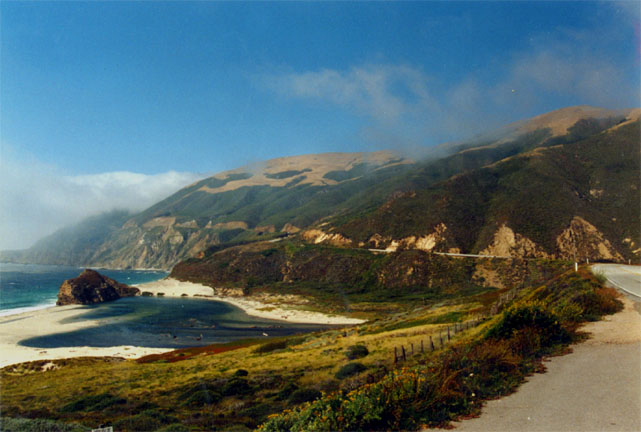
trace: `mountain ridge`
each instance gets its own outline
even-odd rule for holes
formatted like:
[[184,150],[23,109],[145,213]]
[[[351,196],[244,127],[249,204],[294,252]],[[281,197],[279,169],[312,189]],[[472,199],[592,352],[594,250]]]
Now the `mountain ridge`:
[[[324,241],[344,242],[340,237],[352,239],[348,222],[359,215],[366,215],[391,203],[405,201],[414,193],[423,194],[438,182],[459,180],[469,172],[481,169],[491,170],[502,164],[519,164],[519,158],[536,158],[550,149],[627,127],[639,117],[640,109],[612,110],[580,106],[564,108],[506,126],[502,136],[494,141],[451,147],[452,155],[417,162],[385,151],[370,153],[330,153],[279,158],[226,171],[194,183],[139,213],[106,224],[98,218],[77,233],[70,229],[63,230],[39,242],[29,250],[1,254],[0,258],[10,261],[126,268],[170,268],[180,260],[197,255],[211,246],[279,238],[303,230],[311,243],[318,240],[310,230],[316,230],[327,237]],[[501,228],[501,223],[487,229],[478,237],[484,239],[477,248],[447,238],[454,224],[470,225],[470,221],[453,219],[442,228],[443,221],[435,221],[428,227],[394,237],[384,230],[373,232],[365,239],[359,233],[356,245],[367,242],[376,234],[380,237],[375,244],[400,249],[442,241],[453,250],[480,251],[488,247]],[[499,237],[512,239],[523,246],[527,235],[506,225]],[[330,223],[335,232],[325,232],[322,223]],[[387,224],[392,227],[399,221],[388,216]],[[595,186],[593,194],[604,194],[603,190]],[[512,139],[515,130],[525,132]],[[83,231],[100,232],[92,237]],[[633,244],[636,237],[625,236]],[[465,193],[455,188],[450,193]],[[484,189],[470,188],[482,194]],[[549,244],[544,248],[552,254]],[[582,219],[591,225],[589,217]],[[633,134],[626,139],[635,141]],[[600,117],[581,117],[593,114]],[[469,207],[463,211],[474,213]],[[109,228],[95,228],[101,224]],[[60,248],[67,243],[74,246]]]

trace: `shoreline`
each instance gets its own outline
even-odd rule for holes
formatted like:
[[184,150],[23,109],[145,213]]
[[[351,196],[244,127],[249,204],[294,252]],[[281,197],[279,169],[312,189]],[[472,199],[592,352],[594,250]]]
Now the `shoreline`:
[[53,303],[49,303],[38,305],[32,306],[28,306],[4,310],[0,312],[0,318],[8,317],[25,313],[46,309],[57,306],[55,302]]
[[171,278],[135,285],[142,292],[146,291],[154,294],[163,293],[165,297],[190,297],[225,302],[241,309],[248,315],[255,317],[292,323],[307,324],[352,325],[364,323],[365,320],[337,315],[292,308],[293,303],[301,303],[301,298],[296,296],[264,295],[260,297],[246,297],[217,294],[216,289],[200,284],[189,282],[184,282]]
[[[17,313],[0,316],[0,368],[26,362],[44,360],[55,360],[79,357],[119,357],[127,359],[134,359],[152,354],[157,354],[173,351],[175,348],[151,348],[127,345],[120,345],[108,347],[80,347],[36,348],[19,345],[20,341],[34,337],[79,330],[102,325],[107,320],[99,319],[76,321],[71,319],[87,313],[87,307],[83,305],[49,306],[43,305]],[[242,310],[249,316],[293,323],[308,324],[349,325],[362,323],[364,320],[290,308],[277,302],[302,300],[293,296],[267,296],[249,299],[214,294],[214,289],[203,285],[171,279],[161,280],[135,285],[141,292],[164,293],[165,297],[183,297],[218,301],[230,304]]]
[[43,336],[57,333],[68,332],[101,325],[101,320],[72,321],[71,319],[87,312],[86,306],[81,305],[69,305],[65,306],[56,306],[19,313],[0,317],[0,368],[20,363],[41,360],[55,360],[78,357],[120,357],[128,359],[132,359],[151,354],[157,354],[170,351],[173,349],[161,348],[151,348],[122,345],[107,347],[91,347],[87,346],[77,347],[43,348],[28,347],[19,345],[20,341],[34,337]]

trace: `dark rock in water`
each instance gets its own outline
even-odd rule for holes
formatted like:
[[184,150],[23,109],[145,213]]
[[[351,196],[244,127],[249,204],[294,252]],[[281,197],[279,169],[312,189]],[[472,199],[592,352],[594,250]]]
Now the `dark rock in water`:
[[121,283],[100,274],[96,271],[89,269],[85,269],[78,277],[64,281],[60,287],[58,295],[57,305],[80,304],[90,304],[99,303],[116,300],[122,297],[128,297],[137,295],[141,292],[136,288]]

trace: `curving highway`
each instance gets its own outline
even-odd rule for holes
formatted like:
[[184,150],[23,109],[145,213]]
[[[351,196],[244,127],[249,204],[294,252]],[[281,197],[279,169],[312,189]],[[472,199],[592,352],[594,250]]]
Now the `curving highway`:
[[603,274],[613,286],[623,291],[636,297],[635,301],[641,299],[641,267],[635,266],[616,264],[596,264],[592,266],[592,271],[596,274]]

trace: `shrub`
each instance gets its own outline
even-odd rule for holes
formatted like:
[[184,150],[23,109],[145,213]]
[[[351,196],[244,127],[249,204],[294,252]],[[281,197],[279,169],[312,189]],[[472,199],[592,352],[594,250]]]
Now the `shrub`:
[[618,294],[616,290],[612,288],[597,288],[581,294],[575,299],[576,303],[582,307],[583,311],[582,318],[591,321],[597,320],[604,315],[616,313],[623,308],[623,304],[616,298]]
[[104,394],[85,396],[63,406],[60,410],[61,412],[96,411],[100,411],[106,408],[116,405],[126,404],[126,399],[117,397],[108,393]]
[[353,345],[349,347],[348,347],[345,354],[346,356],[349,360],[353,360],[367,356],[369,353],[368,349],[363,345]]
[[487,334],[487,338],[502,339],[508,339],[515,336],[521,331],[528,328],[534,330],[540,337],[541,347],[548,347],[556,343],[566,343],[570,341],[570,334],[562,326],[558,317],[541,303],[537,302],[529,302],[524,304],[518,304],[511,307],[504,312],[498,322],[490,328]]
[[607,281],[607,279],[605,275],[601,272],[596,272],[595,275],[595,277],[597,280],[601,285],[605,285]]
[[220,401],[222,397],[221,397],[220,393],[210,391],[206,389],[202,389],[195,392],[188,396],[186,400],[183,401],[181,405],[186,406],[193,406],[198,407],[215,404]]
[[141,294],[141,296],[148,297],[153,296],[153,293],[148,291],[143,291]]
[[248,371],[243,369],[239,369],[232,375],[235,377],[243,377],[248,376]]
[[274,411],[274,405],[267,403],[262,403],[250,407],[243,410],[238,413],[240,417],[248,417],[252,419],[252,423],[256,425],[261,423],[266,420],[268,415],[272,414]]
[[159,431],[156,432],[189,432],[190,430],[189,428],[184,425],[180,423],[174,423],[157,430]]
[[352,362],[348,363],[340,368],[335,375],[337,379],[344,379],[362,372],[367,369],[362,363],[356,362]]
[[274,341],[263,344],[258,347],[253,351],[256,353],[261,353],[259,354],[272,352],[281,349],[285,349],[287,346],[287,341],[283,340],[279,341]]
[[160,297],[163,296],[165,296],[165,293],[161,292],[158,292],[156,295]]
[[283,400],[288,398],[294,391],[298,390],[298,386],[295,383],[289,382],[283,389],[278,392],[277,397],[278,400]]
[[223,396],[231,396],[244,395],[253,391],[247,380],[240,378],[233,378],[226,382],[222,389]]
[[322,396],[321,392],[315,389],[298,389],[293,392],[289,397],[288,401],[293,404],[300,404],[306,402],[312,401],[321,397]]

